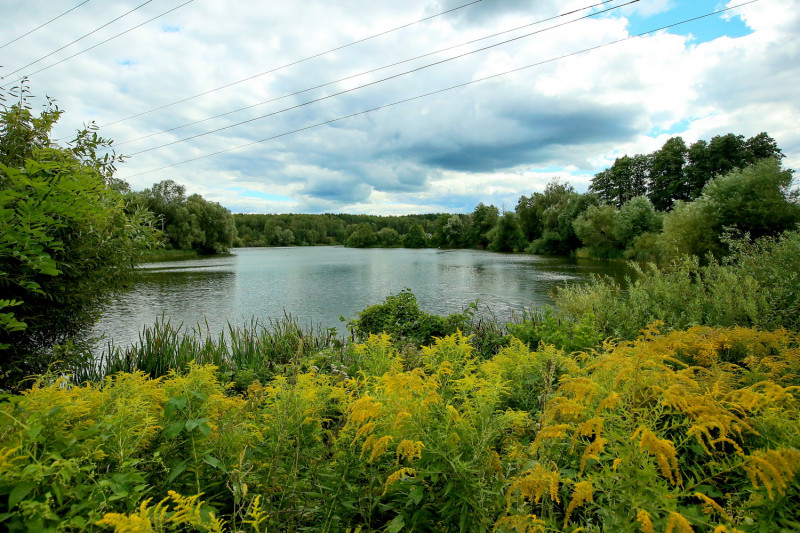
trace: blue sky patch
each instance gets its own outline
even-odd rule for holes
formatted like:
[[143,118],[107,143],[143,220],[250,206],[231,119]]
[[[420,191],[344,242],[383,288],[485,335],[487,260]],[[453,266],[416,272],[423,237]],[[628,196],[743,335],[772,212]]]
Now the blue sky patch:
[[[707,17],[670,28],[669,33],[694,37],[692,43],[697,44],[710,41],[725,36],[732,38],[741,37],[752,33],[740,17],[736,16],[738,10],[734,9],[720,14]],[[661,13],[646,17],[637,14],[629,16],[629,32],[634,35],[685,20],[691,19],[723,8],[724,4],[716,0],[697,0],[693,2],[682,2],[678,5]]]
[[122,60],[116,60],[116,63],[121,66],[132,66],[138,63],[137,62],[137,61],[130,59],[124,59]]
[[162,25],[161,28],[163,32],[170,33],[180,32],[180,27],[176,25]]
[[655,137],[659,135],[666,134],[675,135],[686,131],[691,123],[690,119],[686,118],[674,123],[668,127],[664,128],[657,126],[653,128],[648,132],[648,136]]

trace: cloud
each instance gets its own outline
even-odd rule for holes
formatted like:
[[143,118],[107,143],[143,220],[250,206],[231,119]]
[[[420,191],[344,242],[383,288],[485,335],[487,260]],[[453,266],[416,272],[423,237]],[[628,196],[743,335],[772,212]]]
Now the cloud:
[[[778,0],[740,8],[726,15],[743,20],[751,33],[725,36],[726,24],[715,24],[713,38],[693,40],[690,33],[703,33],[704,21],[565,57],[659,25],[663,16],[678,20],[688,6],[667,0],[637,3],[616,12],[551,29],[488,50],[363,88],[357,86],[580,17],[582,12],[293,96],[287,94],[588,6],[586,1],[486,1],[350,46],[341,46],[464,4],[466,0],[415,0],[379,3],[362,0],[288,2],[264,5],[205,0],[181,8],[126,35],[32,77],[30,85],[36,96],[54,95],[65,112],[55,136],[66,139],[88,119],[103,125],[181,100],[187,101],[101,128],[101,133],[122,142],[279,97],[251,109],[120,146],[119,153],[133,153],[280,110],[279,114],[138,155],[127,161],[118,172],[137,190],[169,178],[238,212],[380,212],[471,211],[479,201],[513,207],[519,197],[540,189],[555,176],[585,191],[590,177],[620,155],[653,151],[672,135],[681,135],[689,142],[732,131],[749,136],[765,130],[778,140],[791,167],[800,167],[800,105],[793,93],[800,82],[798,13],[792,1]],[[77,11],[5,49],[10,71],[49,52],[136,6],[132,0]],[[9,35],[18,35],[41,23],[39,14],[50,5],[44,0],[4,7]],[[170,0],[165,5],[147,6],[85,40],[88,47],[180,3]],[[321,126],[316,124],[530,65],[537,66]],[[691,5],[692,14],[717,9],[717,0],[699,0]],[[302,103],[346,90],[353,91],[306,106]],[[78,50],[78,45],[40,64],[44,66]]]

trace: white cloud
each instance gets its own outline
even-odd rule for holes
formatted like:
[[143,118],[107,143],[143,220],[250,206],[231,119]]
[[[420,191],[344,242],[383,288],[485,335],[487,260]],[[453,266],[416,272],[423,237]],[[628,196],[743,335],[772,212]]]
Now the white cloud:
[[[347,89],[353,92],[131,158],[119,171],[138,190],[162,179],[172,179],[236,211],[326,210],[376,213],[471,210],[477,202],[514,205],[518,196],[540,190],[554,175],[584,191],[589,177],[620,155],[653,151],[674,133],[690,142],[731,131],[749,136],[765,130],[778,140],[791,167],[800,167],[799,107],[794,93],[800,82],[798,17],[793,1],[773,0],[737,9],[732,16],[741,16],[753,33],[739,38],[722,37],[698,44],[684,36],[664,31],[360,116],[148,174],[138,174],[382,105],[539,62],[626,37],[630,22],[676,7],[671,0],[658,0],[631,5],[621,13],[585,20],[359,90],[357,86],[464,52],[461,48],[123,146],[119,152],[132,153]],[[345,1],[259,4],[206,0],[195,2],[111,42],[34,76],[29,84],[36,95],[51,94],[67,112],[56,134],[64,138],[88,119],[105,124],[231,83],[465,3],[456,0],[392,2]],[[467,8],[102,129],[102,134],[124,141],[253,104],[585,6],[587,2],[483,2]],[[9,73],[137,5],[131,0],[85,7],[3,50]],[[18,35],[37,25],[52,6],[45,0],[26,0],[3,5],[8,35]],[[181,3],[171,0],[141,10],[36,66],[43,67]],[[567,17],[471,45],[473,49],[566,21]],[[699,0],[695,9],[713,11],[717,0]]]

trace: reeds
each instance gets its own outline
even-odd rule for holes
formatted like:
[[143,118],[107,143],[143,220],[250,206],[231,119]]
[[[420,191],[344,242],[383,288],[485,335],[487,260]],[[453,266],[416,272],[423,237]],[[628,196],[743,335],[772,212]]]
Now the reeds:
[[167,375],[169,371],[186,369],[191,362],[215,365],[221,374],[236,382],[238,378],[247,377],[247,381],[271,379],[284,365],[297,362],[326,348],[339,345],[335,330],[310,327],[305,329],[299,325],[296,319],[287,314],[282,319],[271,319],[266,322],[253,318],[242,326],[228,324],[227,329],[217,334],[212,334],[207,323],[188,328],[181,324],[176,326],[168,319],[161,317],[151,326],[144,327],[137,342],[130,346],[117,346],[110,342],[100,356],[87,358],[73,367],[71,373],[75,382],[96,381],[119,372],[142,371],[154,378]]

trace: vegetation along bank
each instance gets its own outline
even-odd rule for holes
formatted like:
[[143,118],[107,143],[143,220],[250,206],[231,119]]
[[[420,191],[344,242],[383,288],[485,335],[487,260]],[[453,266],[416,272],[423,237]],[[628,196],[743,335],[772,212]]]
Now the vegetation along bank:
[[[48,133],[61,112],[52,107],[36,117],[23,105],[11,105],[0,113],[0,354],[3,394],[0,398],[0,528],[10,531],[546,531],[711,531],[719,533],[800,530],[800,312],[800,236],[797,198],[776,146],[764,135],[748,139],[728,135],[687,147],[673,140],[655,154],[621,159],[597,176],[586,196],[558,182],[520,201],[514,214],[479,205],[472,214],[390,219],[352,218],[343,215],[235,216],[168,181],[136,194],[112,176],[117,158],[101,156],[109,144],[89,128],[66,147],[53,144]],[[304,244],[328,244],[393,229],[403,244],[414,243],[567,253],[583,247],[588,254],[652,260],[624,287],[607,280],[557,291],[554,309],[533,310],[510,325],[487,321],[468,310],[448,316],[429,315],[407,290],[365,309],[350,321],[345,338],[328,331],[306,331],[290,320],[235,328],[216,338],[192,336],[163,322],[145,330],[138,345],[111,350],[98,365],[79,340],[102,303],[146,253],[165,241],[172,247],[217,253],[245,240],[245,221],[267,216],[248,233],[259,240],[268,235],[299,238],[302,221],[344,226],[344,233],[308,229]],[[675,192],[691,181],[696,187],[684,197],[654,195],[655,184],[671,183]],[[696,154],[728,154],[715,166]],[[640,194],[625,196],[633,183],[643,183]]]

